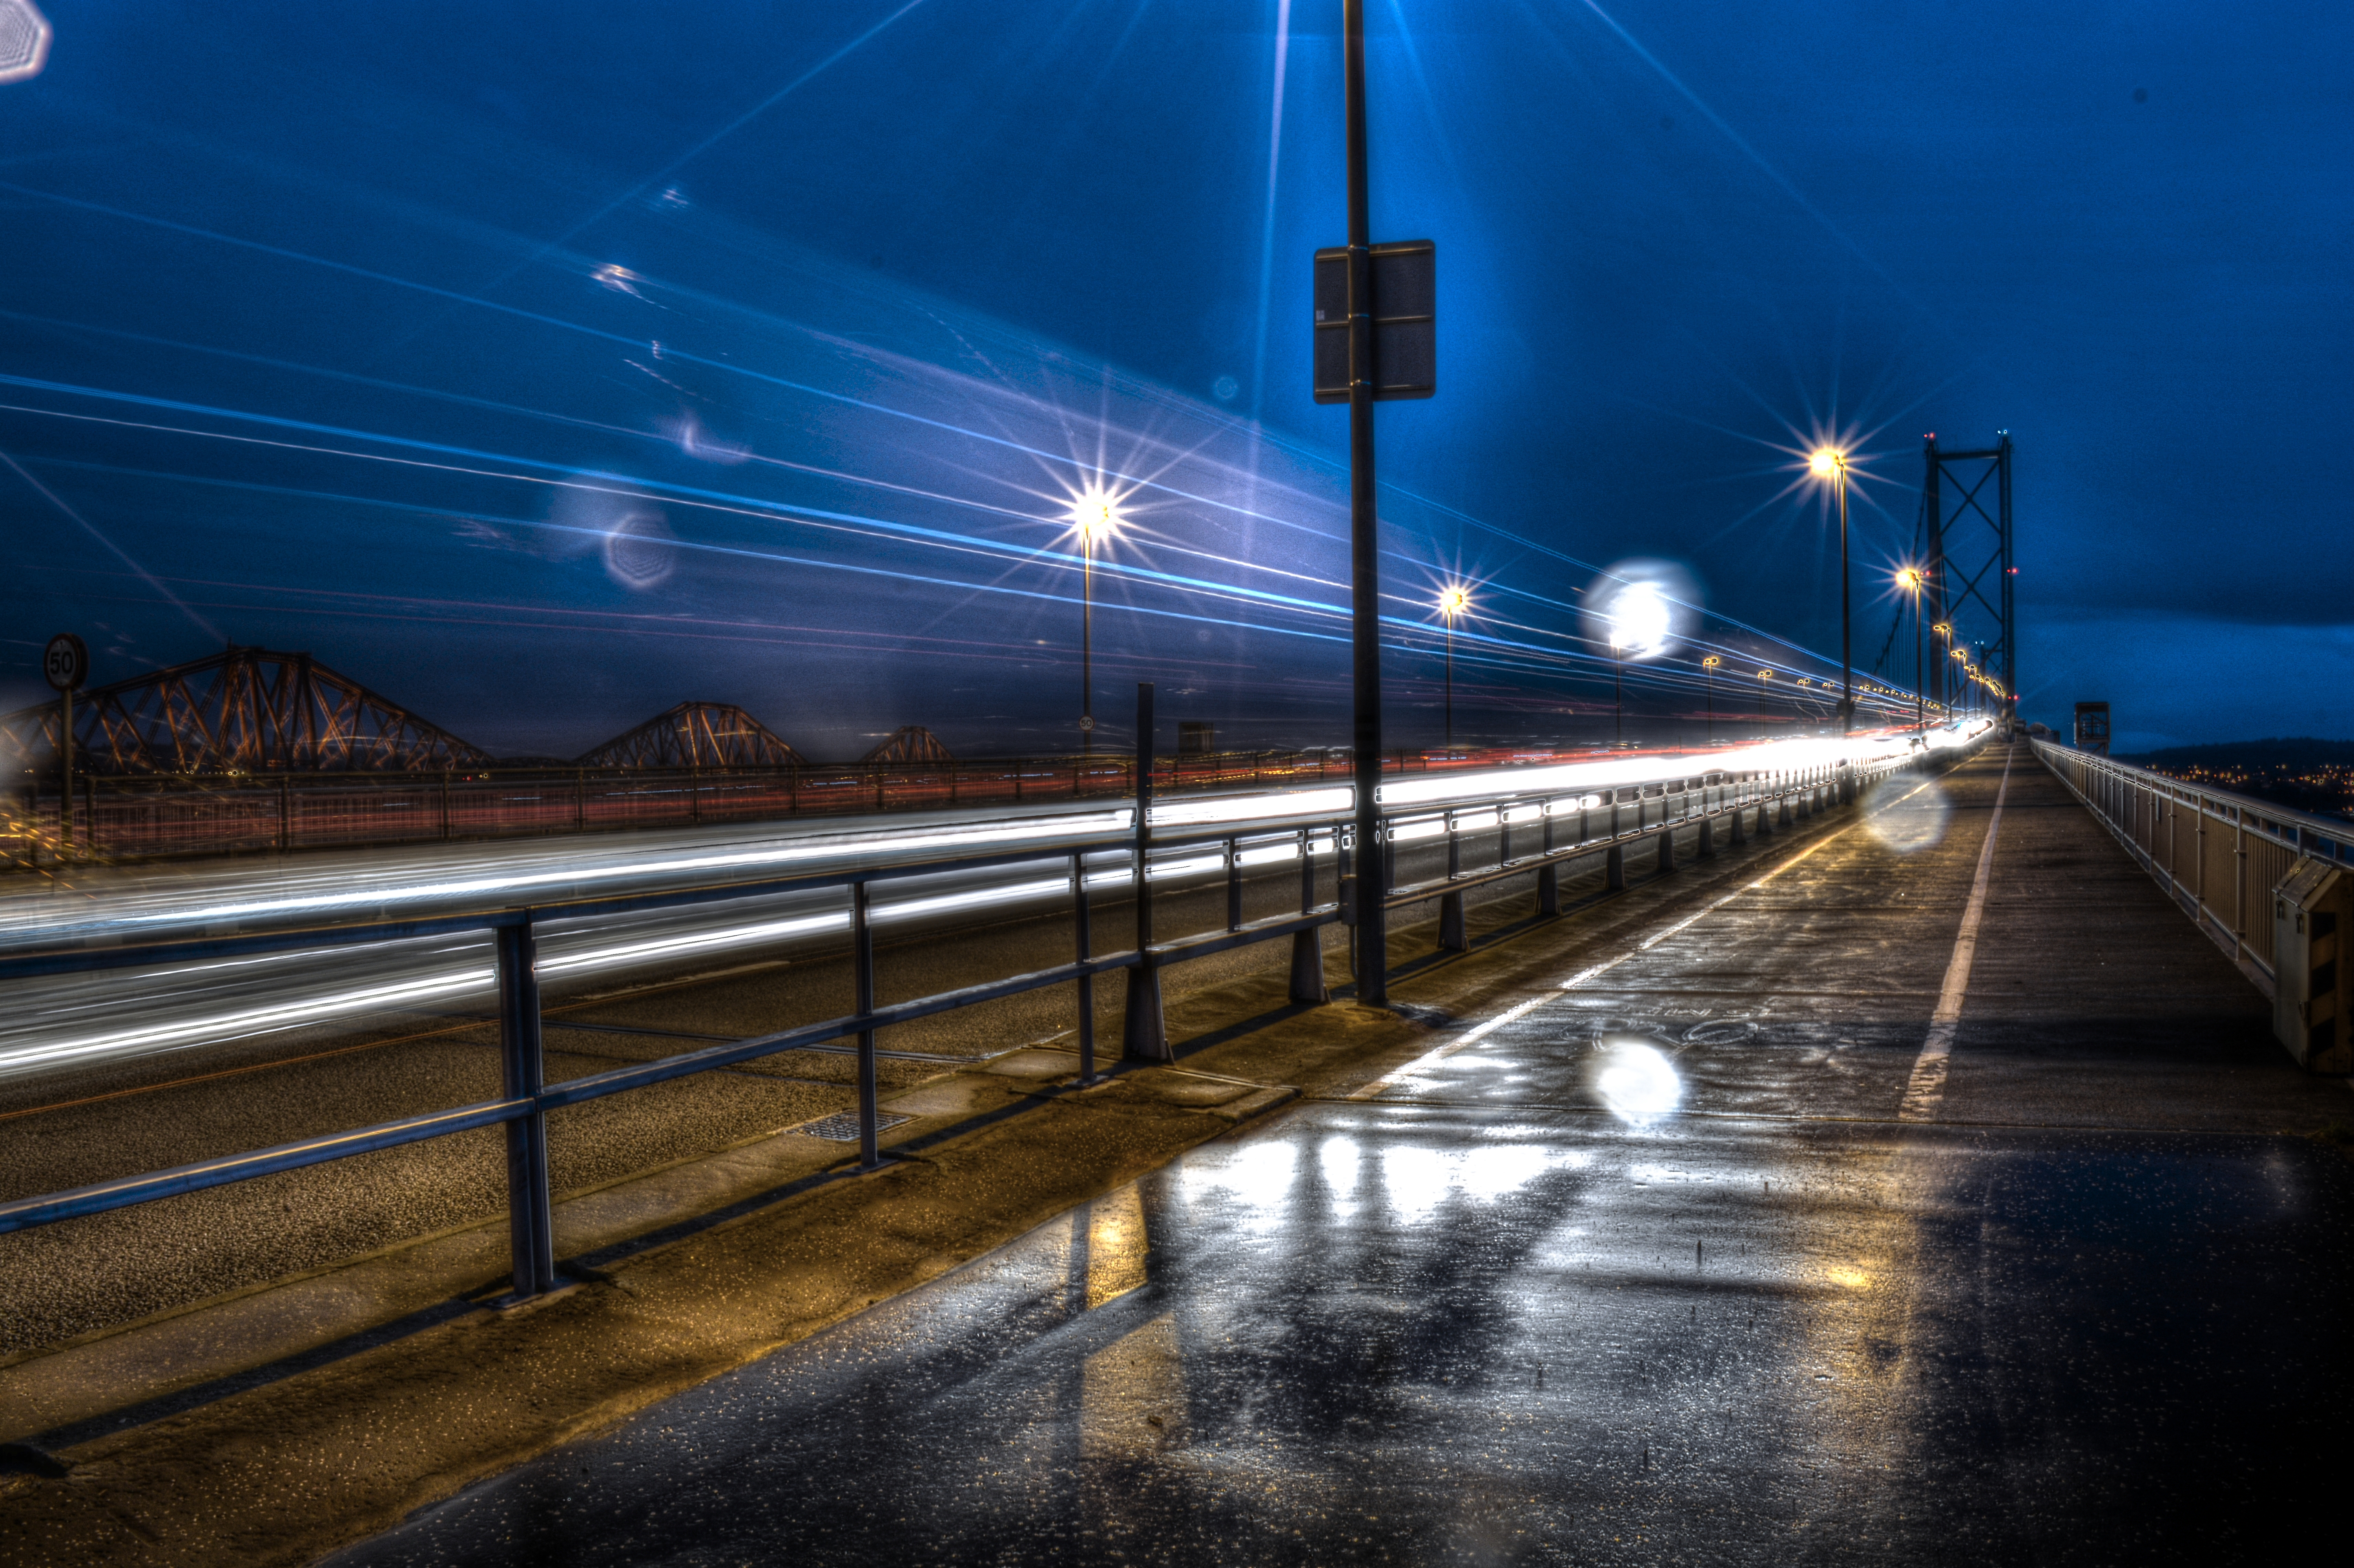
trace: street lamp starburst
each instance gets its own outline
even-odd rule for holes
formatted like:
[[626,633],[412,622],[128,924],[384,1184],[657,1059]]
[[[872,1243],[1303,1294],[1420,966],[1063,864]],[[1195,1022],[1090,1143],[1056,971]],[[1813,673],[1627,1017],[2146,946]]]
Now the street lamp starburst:
[[1467,586],[1458,583],[1446,586],[1437,599],[1437,606],[1443,619],[1445,629],[1444,745],[1451,752],[1452,745],[1452,651],[1456,620],[1469,611],[1470,599]]
[[1069,526],[1079,541],[1083,560],[1082,667],[1082,714],[1080,723],[1083,753],[1091,753],[1095,723],[1092,712],[1092,588],[1093,564],[1098,548],[1108,546],[1117,535],[1123,522],[1120,493],[1097,480],[1087,484],[1070,500],[1067,515]]

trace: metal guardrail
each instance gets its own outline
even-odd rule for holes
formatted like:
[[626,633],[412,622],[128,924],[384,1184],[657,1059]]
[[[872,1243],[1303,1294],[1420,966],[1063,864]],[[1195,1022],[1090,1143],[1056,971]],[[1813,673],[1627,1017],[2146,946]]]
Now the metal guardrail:
[[[1126,831],[988,854],[524,906],[435,909],[401,921],[356,921],[237,935],[194,935],[107,947],[26,945],[0,955],[0,980],[366,943],[487,929],[494,933],[503,1082],[498,1098],[0,1204],[0,1234],[494,1125],[505,1128],[514,1292],[527,1298],[556,1285],[546,1115],[561,1107],[795,1049],[838,1049],[828,1043],[854,1036],[861,1168],[879,1166],[876,1032],[917,1019],[1046,987],[1076,984],[1082,1085],[1097,1082],[1093,979],[1114,969],[1130,974],[1124,1052],[1130,1059],[1167,1060],[1157,971],[1170,964],[1262,941],[1292,938],[1291,996],[1301,1002],[1326,1001],[1320,927],[1341,922],[1350,900],[1318,901],[1317,858],[1330,857],[1342,883],[1352,875],[1351,821],[1345,810],[1295,820],[1153,832],[1149,779]],[[546,1082],[534,927],[543,921],[821,889],[843,888],[849,906],[855,1011],[845,1016],[559,1082]],[[1463,948],[1463,893],[1504,877],[1534,874],[1541,913],[1559,913],[1558,871],[1571,861],[1603,854],[1610,886],[1624,886],[1626,848],[1656,838],[1660,866],[1673,866],[1675,833],[1697,827],[1702,855],[1713,854],[1717,821],[1726,821],[1733,841],[1789,824],[1911,760],[1892,756],[1869,763],[1776,772],[1713,770],[1593,789],[1548,789],[1401,810],[1384,818],[1383,877],[1391,906],[1441,901],[1441,946]],[[1057,861],[1068,867],[1076,952],[1070,962],[889,1005],[876,1003],[870,890],[878,884],[949,873]],[[1227,893],[1225,929],[1155,941],[1149,884],[1209,845],[1222,854]],[[1125,855],[1137,925],[1134,946],[1111,953],[1092,951],[1088,861]],[[1251,921],[1242,919],[1244,865],[1253,850],[1288,849],[1301,868],[1299,912]],[[1417,885],[1394,885],[1396,845],[1444,837],[1447,874]],[[1464,867],[1467,836],[1492,829],[1497,854],[1489,864]]]
[[[1106,755],[903,763],[633,768],[514,763],[427,773],[294,772],[79,776],[69,814],[62,816],[53,777],[40,777],[0,794],[0,869],[73,860],[153,861],[229,853],[514,839],[612,831],[1127,798],[1134,789],[1132,756]],[[1270,750],[1161,754],[1153,764],[1155,789],[1262,789],[1352,779],[1345,751]],[[1384,754],[1384,774],[1406,774],[1582,760],[1591,753],[1526,748],[1459,748]]]
[[2354,865],[2354,823],[2310,815],[2254,799],[2205,788],[2052,742],[2035,738],[2034,752],[2268,998],[2276,991],[2271,894],[2301,857],[2311,856]]

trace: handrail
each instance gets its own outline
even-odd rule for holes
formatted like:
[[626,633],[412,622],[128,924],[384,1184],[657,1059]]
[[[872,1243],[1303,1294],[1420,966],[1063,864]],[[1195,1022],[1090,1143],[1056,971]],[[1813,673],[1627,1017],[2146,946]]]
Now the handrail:
[[2354,822],[2335,821],[2225,790],[2214,789],[2041,738],[2031,738],[2036,755],[2268,998],[2276,989],[2270,895],[2303,856],[2354,864]]

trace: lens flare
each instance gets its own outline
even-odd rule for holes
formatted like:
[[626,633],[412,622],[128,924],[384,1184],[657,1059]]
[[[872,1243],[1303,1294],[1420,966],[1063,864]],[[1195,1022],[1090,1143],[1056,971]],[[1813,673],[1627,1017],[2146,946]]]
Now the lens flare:
[[1865,820],[1872,832],[1883,845],[1900,854],[1907,855],[1934,847],[1942,841],[1950,815],[1950,803],[1942,789],[1934,782],[1924,785],[1901,774],[1874,785],[1864,799]]
[[1629,560],[1612,567],[1586,588],[1585,619],[1587,638],[1610,658],[1641,662],[1664,657],[1678,648],[1697,616],[1697,589],[1689,574],[1673,563],[1657,560]]
[[1636,1039],[1606,1040],[1596,1054],[1589,1070],[1591,1087],[1607,1108],[1629,1125],[1646,1126],[1673,1112],[1681,1102],[1684,1088],[1670,1060],[1654,1045]]

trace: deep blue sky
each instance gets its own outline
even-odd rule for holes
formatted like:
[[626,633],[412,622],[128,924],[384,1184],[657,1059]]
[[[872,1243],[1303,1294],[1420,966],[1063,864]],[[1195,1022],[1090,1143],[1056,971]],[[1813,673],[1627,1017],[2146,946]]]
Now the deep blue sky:
[[[306,649],[493,749],[570,754],[687,695],[741,702],[817,757],[847,756],[904,722],[970,749],[1061,749],[1076,709],[1076,575],[1054,556],[1069,496],[1107,472],[1128,524],[1097,583],[1098,705],[1110,723],[1139,677],[1241,744],[1346,740],[1342,626],[1345,413],[1308,397],[1309,253],[1343,238],[1336,0],[827,0],[826,5],[281,5],[52,0],[48,69],[0,92],[0,449],[4,704],[35,701],[37,645],[56,629],[83,630],[105,681],[235,641]],[[1579,659],[1577,601],[1598,567],[1636,556],[1682,562],[1718,620],[1699,630],[1738,667],[1819,674],[1839,646],[1834,552],[1796,453],[1825,432],[1857,449],[1858,662],[1870,667],[1890,633],[1886,571],[1913,544],[1922,438],[2016,440],[2025,711],[2057,723],[2079,696],[2112,701],[2120,747],[2354,729],[2354,552],[2336,448],[2354,357],[2354,9],[2330,4],[1504,3],[1370,3],[1375,237],[1439,242],[1442,393],[1381,415],[1391,613],[1416,620],[1452,573],[1476,594],[1458,663],[1459,728],[1500,741],[1591,732],[1607,670]],[[1400,631],[1393,736],[1434,741],[1437,663],[1427,639]]]

